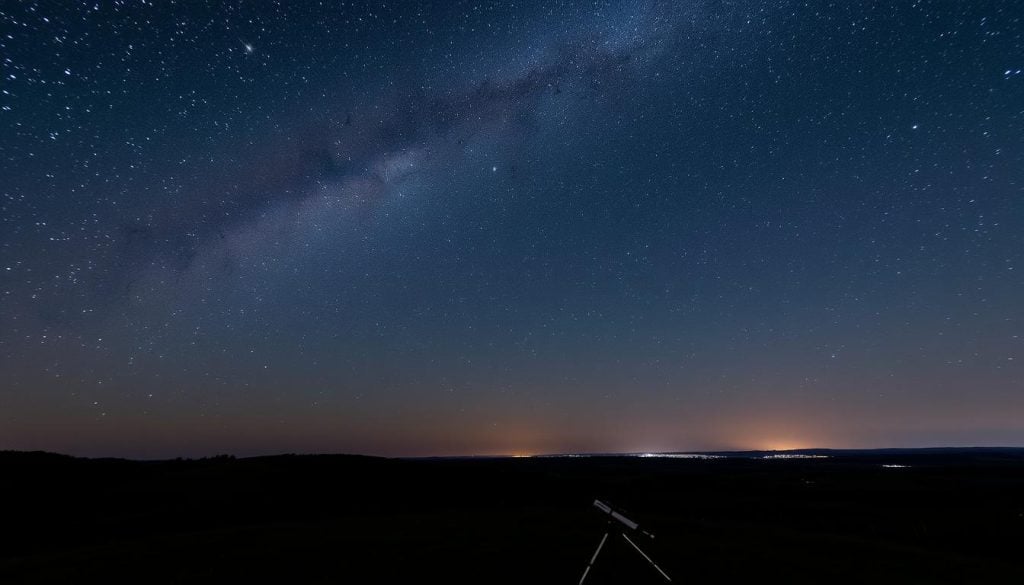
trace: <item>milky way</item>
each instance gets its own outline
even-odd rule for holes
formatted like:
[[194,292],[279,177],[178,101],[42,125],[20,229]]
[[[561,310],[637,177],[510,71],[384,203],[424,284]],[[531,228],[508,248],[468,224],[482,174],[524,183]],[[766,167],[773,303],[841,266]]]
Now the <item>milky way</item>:
[[1024,277],[1024,94],[1022,16],[1014,3],[708,2],[348,4],[338,3],[22,3],[0,9],[0,374],[0,447],[142,457],[291,451],[425,454],[1024,443]]

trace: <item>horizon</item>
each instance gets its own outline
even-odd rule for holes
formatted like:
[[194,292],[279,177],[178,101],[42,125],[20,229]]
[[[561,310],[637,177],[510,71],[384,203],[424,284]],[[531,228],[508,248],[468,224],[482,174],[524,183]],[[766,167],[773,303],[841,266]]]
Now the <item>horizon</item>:
[[695,456],[716,455],[726,458],[758,453],[799,453],[824,451],[841,453],[872,452],[978,451],[1024,450],[1024,446],[1017,445],[993,444],[989,445],[950,445],[865,447],[824,447],[764,448],[713,450],[628,451],[586,452],[546,452],[528,453],[524,452],[403,455],[399,454],[381,454],[335,451],[275,451],[246,453],[214,452],[183,455],[172,455],[137,457],[108,454],[87,454],[39,449],[0,449],[0,453],[14,453],[58,455],[80,459],[114,459],[130,461],[156,461],[197,460],[227,457],[242,459],[290,456],[302,457],[309,456],[324,456],[365,457],[385,459],[424,459],[551,458],[602,457],[670,458],[674,455],[691,455]]

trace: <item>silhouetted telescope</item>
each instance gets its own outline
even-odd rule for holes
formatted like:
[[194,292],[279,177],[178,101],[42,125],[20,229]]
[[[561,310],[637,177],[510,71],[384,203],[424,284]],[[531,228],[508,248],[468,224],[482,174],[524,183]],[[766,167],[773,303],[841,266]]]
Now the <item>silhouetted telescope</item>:
[[603,513],[610,517],[608,529],[603,536],[596,550],[586,568],[578,584],[583,584],[604,546],[608,536],[612,528],[611,519],[615,520],[623,526],[621,534],[622,538],[647,561],[667,582],[671,582],[669,576],[645,553],[633,542],[626,533],[627,531],[637,534],[641,534],[653,539],[654,535],[649,532],[640,529],[638,524],[615,510],[609,505],[599,500],[595,500],[593,505]]
[[593,505],[613,518],[617,520],[630,530],[635,531],[651,538],[654,538],[653,534],[639,529],[639,525],[633,521],[613,509],[607,504],[599,500],[595,500]]

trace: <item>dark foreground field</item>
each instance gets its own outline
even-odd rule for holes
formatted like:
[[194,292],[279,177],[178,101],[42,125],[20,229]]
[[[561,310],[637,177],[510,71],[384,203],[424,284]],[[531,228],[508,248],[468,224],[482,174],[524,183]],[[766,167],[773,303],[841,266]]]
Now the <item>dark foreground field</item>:
[[[1024,451],[993,451],[835,454],[829,459],[766,460],[741,458],[701,460],[612,457],[505,459],[394,460],[345,456],[292,456],[152,462],[80,459],[39,453],[0,453],[0,583],[104,582],[161,583],[265,582],[284,583],[468,582],[485,583],[576,583],[607,525],[592,503],[596,496],[623,508],[658,537],[638,542],[677,583],[783,582],[788,583],[1024,583]],[[611,537],[587,583],[657,583],[658,575],[620,538]]]

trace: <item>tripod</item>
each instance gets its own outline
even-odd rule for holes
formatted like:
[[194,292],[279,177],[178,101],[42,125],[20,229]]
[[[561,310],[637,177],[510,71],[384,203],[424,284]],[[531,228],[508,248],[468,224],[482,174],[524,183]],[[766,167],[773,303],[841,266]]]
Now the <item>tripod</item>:
[[[583,584],[604,546],[610,533],[615,531],[655,569],[667,582],[671,582],[670,577],[645,553],[639,547],[627,534],[627,531],[654,539],[654,535],[646,531],[639,529],[639,525],[599,500],[595,500],[594,505],[603,513],[609,515],[608,526],[597,548],[585,569],[578,585]],[[612,524],[613,519],[618,521],[622,526]]]

